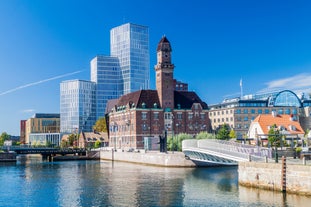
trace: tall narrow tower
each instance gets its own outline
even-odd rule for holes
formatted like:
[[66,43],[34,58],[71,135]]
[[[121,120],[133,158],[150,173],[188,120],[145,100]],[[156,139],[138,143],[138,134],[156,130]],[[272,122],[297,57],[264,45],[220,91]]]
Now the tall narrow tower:
[[174,85],[173,76],[174,66],[171,62],[171,53],[172,51],[170,43],[166,37],[164,36],[160,41],[157,48],[157,65],[155,65],[156,77],[156,87],[158,94],[159,100],[162,108],[169,108],[173,109],[174,107]]

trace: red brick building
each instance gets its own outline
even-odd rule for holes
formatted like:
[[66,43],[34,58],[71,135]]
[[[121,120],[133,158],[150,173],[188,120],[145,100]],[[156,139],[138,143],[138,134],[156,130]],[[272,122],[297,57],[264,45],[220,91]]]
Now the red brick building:
[[109,136],[109,146],[118,149],[124,149],[131,148],[140,149],[144,148],[144,137],[158,137],[164,134],[165,130],[169,134],[173,134],[186,133],[194,135],[202,131],[211,131],[210,123],[208,115],[208,108],[206,103],[202,101],[196,93],[185,90],[176,90],[176,81],[173,76],[174,66],[171,61],[171,53],[172,51],[170,43],[165,36],[160,41],[157,48],[157,64],[155,65],[156,77],[156,90],[142,90],[127,94],[121,97],[117,100],[110,100],[107,105],[108,114]]
[[26,121],[28,120],[21,120],[20,123],[20,142],[21,144],[25,144],[26,136]]

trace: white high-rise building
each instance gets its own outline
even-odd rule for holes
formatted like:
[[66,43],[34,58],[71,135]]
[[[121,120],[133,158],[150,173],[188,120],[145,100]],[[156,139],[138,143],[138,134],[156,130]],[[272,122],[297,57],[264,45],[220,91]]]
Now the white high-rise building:
[[100,118],[105,116],[105,112],[107,101],[111,99],[117,99],[122,95],[123,91],[123,83],[120,70],[119,59],[115,57],[106,56],[98,55],[92,59],[90,63],[91,69],[91,81],[96,83],[96,120]]
[[110,48],[111,56],[119,58],[121,71],[123,82],[123,94],[125,94],[139,90],[145,89],[149,89],[150,79],[150,69],[149,40],[149,31],[148,27],[130,23],[128,23],[111,29],[110,34]]

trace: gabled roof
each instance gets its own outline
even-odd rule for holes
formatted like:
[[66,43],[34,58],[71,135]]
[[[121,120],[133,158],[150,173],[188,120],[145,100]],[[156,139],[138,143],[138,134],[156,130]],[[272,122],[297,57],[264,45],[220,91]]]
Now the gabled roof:
[[[142,108],[142,104],[144,103],[146,108],[154,108],[154,104],[157,104],[158,108],[160,107],[160,103],[157,91],[155,90],[140,90],[135,92],[134,92],[121,96],[118,100],[108,101],[107,108],[107,110],[109,106],[109,112],[115,106],[125,106],[129,104],[130,104],[131,107],[133,103],[135,108]],[[192,107],[193,103],[200,103],[203,109],[207,109],[207,104],[200,99],[198,95],[194,92],[184,91],[174,91],[174,101],[175,105],[174,108],[178,109],[178,105],[179,103],[181,109],[189,109]]]
[[106,114],[110,112],[115,105],[117,105],[119,99],[111,99],[107,101],[106,108],[105,114],[106,112]]
[[109,141],[108,134],[107,132],[81,132],[81,133],[80,137],[82,135],[85,141],[90,142],[96,142],[98,140],[102,142],[107,142]]
[[[300,124],[298,121],[294,121],[292,115],[276,115],[274,116],[270,114],[261,114],[263,115],[258,115],[253,122],[258,122],[264,134],[268,134],[269,132],[269,127],[273,126],[275,123],[277,127],[284,127],[289,134],[303,134],[305,133]],[[291,127],[289,126],[294,126],[295,130],[291,130]]]
[[160,104],[157,92],[156,90],[140,90],[122,96],[119,98],[115,105],[118,106],[125,106],[129,103],[131,107],[133,103],[135,107],[140,108],[142,107],[142,103],[145,103],[145,107],[148,108],[153,108],[153,107],[156,102],[157,106],[160,106]]
[[174,91],[174,100],[175,108],[178,108],[178,104],[180,104],[180,108],[183,109],[189,109],[192,107],[193,103],[200,103],[203,109],[207,109],[208,107],[206,103],[202,101],[198,95],[194,92],[186,91]]

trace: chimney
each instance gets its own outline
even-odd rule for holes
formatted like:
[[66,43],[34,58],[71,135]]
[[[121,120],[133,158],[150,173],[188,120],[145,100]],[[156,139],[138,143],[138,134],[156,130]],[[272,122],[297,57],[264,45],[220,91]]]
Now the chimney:
[[293,114],[291,114],[289,119],[290,121],[294,121],[293,116]]

